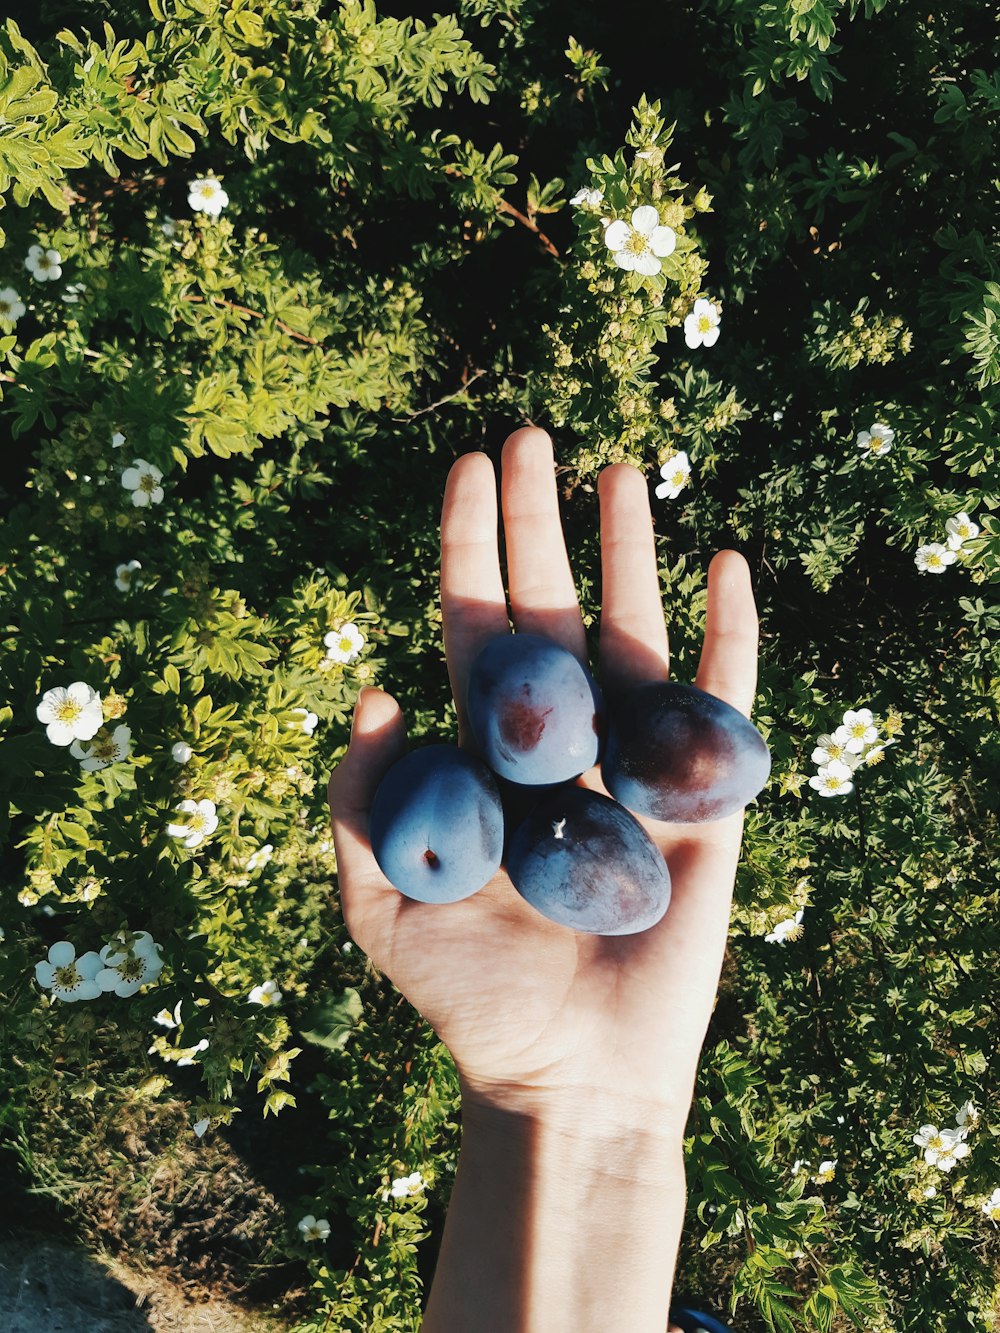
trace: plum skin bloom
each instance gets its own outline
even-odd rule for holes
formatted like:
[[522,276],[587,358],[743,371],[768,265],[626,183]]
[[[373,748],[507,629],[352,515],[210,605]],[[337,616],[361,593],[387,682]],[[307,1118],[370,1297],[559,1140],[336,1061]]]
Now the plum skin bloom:
[[613,255],[614,262],[625,271],[635,271],[645,276],[652,276],[662,271],[661,259],[671,254],[676,247],[676,234],[672,228],[661,225],[657,209],[650,205],[643,205],[632,211],[630,224],[620,219],[610,223],[604,233],[604,242]]

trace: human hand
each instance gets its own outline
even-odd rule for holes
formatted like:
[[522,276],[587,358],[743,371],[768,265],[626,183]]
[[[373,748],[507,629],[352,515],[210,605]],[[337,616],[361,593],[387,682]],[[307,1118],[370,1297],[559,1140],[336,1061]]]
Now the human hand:
[[[503,869],[481,891],[455,904],[431,905],[407,899],[390,885],[371,854],[367,816],[381,776],[407,750],[404,718],[392,696],[370,687],[358,698],[349,751],[330,779],[329,795],[344,919],[351,936],[429,1022],[455,1059],[465,1102],[487,1109],[656,1120],[679,1138],[684,1126],[724,956],[743,813],[710,823],[682,826],[640,819],[666,859],[672,878],[672,901],[662,921],[643,933],[614,937],[583,934],[549,921],[518,895]],[[646,478],[636,468],[622,464],[605,468],[599,476],[602,576],[599,677],[606,696],[628,685],[668,678],[669,647],[660,594]],[[551,440],[542,430],[527,428],[514,432],[503,445],[501,491],[511,613],[515,631],[544,634],[587,662],[586,640],[559,519]],[[447,479],[441,525],[441,597],[447,665],[458,716],[458,744],[474,749],[463,702],[469,666],[483,642],[510,629],[498,554],[496,490],[492,464],[484,454],[470,453],[456,460]],[[709,564],[707,625],[696,684],[749,715],[756,686],[757,619],[747,563],[737,552],[722,551]],[[606,795],[597,766],[576,780]]]

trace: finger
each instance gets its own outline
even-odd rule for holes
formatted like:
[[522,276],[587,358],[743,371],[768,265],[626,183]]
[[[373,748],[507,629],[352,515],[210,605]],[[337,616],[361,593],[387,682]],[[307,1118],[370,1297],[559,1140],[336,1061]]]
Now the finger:
[[343,913],[349,932],[362,944],[356,929],[361,921],[381,904],[395,908],[397,895],[386,895],[389,882],[382,874],[372,853],[369,835],[369,813],[376,790],[383,776],[407,750],[405,721],[396,700],[385,692],[367,686],[360,692],[355,708],[350,744],[346,756],[330,776],[328,794]]
[[602,605],[600,635],[601,684],[607,691],[619,690],[638,683],[667,680],[669,669],[669,645],[661,597],[647,482],[641,471],[627,464],[616,464],[602,469],[598,479],[600,510],[602,578]]
[[508,633],[510,628],[498,554],[496,479],[492,463],[485,454],[469,453],[456,460],[449,473],[443,500],[441,526],[441,604],[445,650],[451,687],[458,717],[459,745],[467,737],[466,692],[470,664],[484,643],[496,635]]
[[563,645],[582,662],[587,663],[587,645],[575,587],[566,550],[558,504],[552,443],[546,432],[531,426],[514,432],[504,443],[501,460],[501,492],[509,595],[515,631],[540,634]]
[[724,700],[749,717],[755,696],[757,675],[758,620],[747,561],[736,551],[726,550],[717,553],[709,565],[707,618],[703,648],[695,683],[697,687]]

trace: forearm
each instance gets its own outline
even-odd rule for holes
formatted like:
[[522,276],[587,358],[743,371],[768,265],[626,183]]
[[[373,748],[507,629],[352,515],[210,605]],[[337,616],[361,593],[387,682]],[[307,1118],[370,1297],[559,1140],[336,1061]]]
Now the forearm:
[[463,1105],[463,1136],[457,1172],[422,1333],[549,1333],[564,1329],[584,1333],[665,1333],[686,1197],[681,1142],[677,1133],[657,1130],[650,1120],[610,1122],[607,1116],[535,1117]]

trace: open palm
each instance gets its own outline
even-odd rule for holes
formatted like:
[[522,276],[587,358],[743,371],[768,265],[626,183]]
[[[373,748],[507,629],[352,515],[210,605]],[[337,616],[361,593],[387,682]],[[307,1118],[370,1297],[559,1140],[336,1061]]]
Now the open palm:
[[[404,718],[393,697],[370,688],[358,700],[349,752],[330,780],[330,802],[344,919],[352,937],[430,1023],[454,1056],[465,1095],[527,1111],[552,1099],[616,1098],[674,1116],[682,1129],[723,962],[743,813],[700,826],[641,821],[668,862],[674,890],[668,912],[657,925],[639,934],[611,937],[584,934],[549,921],[518,895],[503,870],[477,894],[454,904],[430,905],[407,899],[391,886],[374,861],[368,835],[368,812],[381,775],[407,750]],[[474,748],[465,711],[465,687],[471,662],[485,641],[509,630],[545,635],[587,662],[585,635],[559,517],[551,441],[543,431],[525,427],[507,438],[502,455],[501,495],[511,615],[499,565],[495,474],[484,454],[468,453],[454,463],[446,485],[441,524],[441,597],[446,655],[459,723],[459,745]],[[605,468],[599,476],[602,576],[599,678],[606,693],[668,676],[669,648],[659,587],[646,480],[638,470],[624,463]],[[735,552],[723,551],[710,564],[706,631],[696,684],[749,715],[756,684],[757,619],[746,562]],[[605,793],[597,767],[578,778],[578,783]]]

